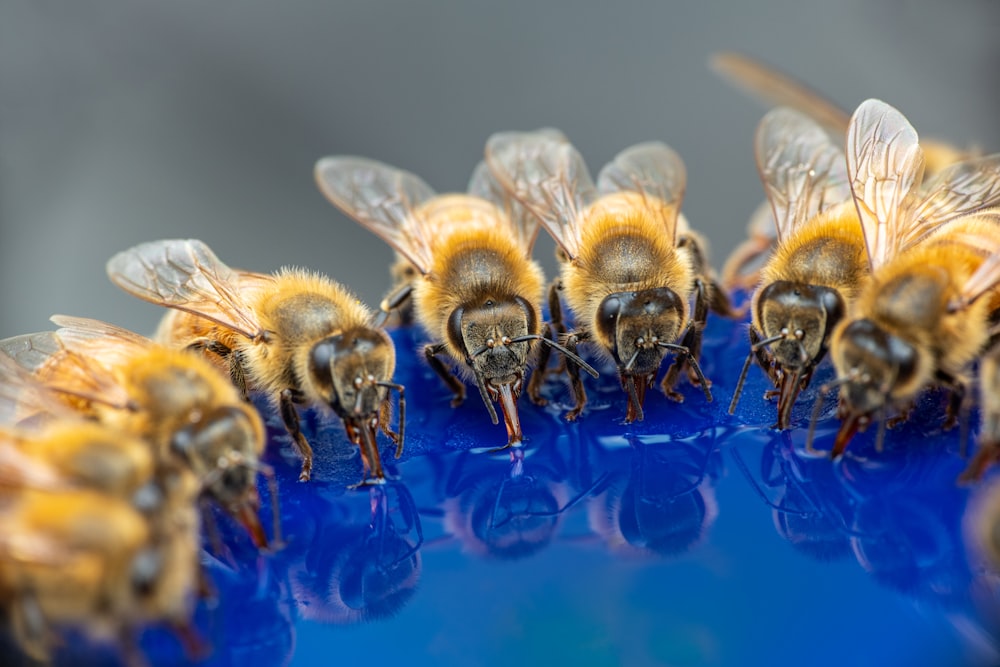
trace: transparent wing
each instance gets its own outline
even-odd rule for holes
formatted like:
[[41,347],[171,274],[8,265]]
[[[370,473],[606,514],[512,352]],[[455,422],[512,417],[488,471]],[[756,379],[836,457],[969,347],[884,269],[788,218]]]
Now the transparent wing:
[[781,107],[767,113],[758,125],[755,137],[755,153],[759,174],[772,210],[779,241],[789,235],[795,228],[831,206],[847,200],[850,196],[846,162],[842,151],[832,143],[827,134],[813,120],[793,109]]
[[[969,233],[949,233],[947,237],[950,242],[963,243],[987,255],[986,259],[970,277],[962,287],[959,297],[949,305],[951,311],[959,310],[969,305],[995,287],[1000,283],[1000,235],[992,235]],[[1000,212],[993,214],[1000,226]]]
[[140,244],[111,258],[107,264],[107,272],[112,282],[131,294],[147,301],[185,311],[211,320],[248,338],[254,339],[263,333],[258,320],[238,286],[240,273],[229,268],[202,241],[191,240],[163,240]]
[[539,221],[537,217],[529,212],[516,200],[508,195],[490,171],[485,161],[481,161],[474,170],[467,190],[470,195],[482,198],[496,205],[504,215],[505,220],[511,224],[511,232],[526,255],[530,255],[539,230]]
[[60,400],[59,396],[46,387],[12,357],[4,353],[0,353],[0,424],[12,425],[31,419],[67,419],[78,418],[78,414],[72,411]]
[[597,187],[599,194],[605,194],[622,191],[633,192],[642,196],[649,210],[660,212],[665,232],[672,240],[676,240],[676,223],[686,186],[686,169],[681,158],[673,149],[660,142],[648,142],[629,147],[617,155],[611,162],[604,166],[598,176]]
[[[501,209],[512,223],[514,233],[520,247],[524,249],[526,254],[530,255],[539,230],[539,218],[532,214],[506,191],[491,171],[485,160],[478,164],[474,170],[467,189],[468,194],[482,198],[492,202]],[[568,141],[561,131],[553,128],[541,128],[533,133],[550,137],[556,141]]]
[[848,175],[865,238],[870,266],[873,270],[882,265],[897,253],[906,234],[905,200],[920,183],[923,170],[923,158],[916,131],[899,111],[882,101],[870,99],[862,103],[852,116],[847,137]]
[[572,259],[579,254],[580,241],[579,226],[583,209],[596,198],[596,190],[582,156],[561,135],[555,136],[547,130],[536,132],[507,132],[495,134],[489,138],[486,147],[486,163],[496,179],[509,194],[534,215]]
[[320,190],[334,205],[385,241],[425,274],[429,271],[433,260],[429,232],[414,212],[419,205],[434,197],[436,193],[425,182],[413,174],[376,161],[357,157],[337,156],[320,159],[315,166],[315,179]]
[[921,197],[913,197],[909,200],[905,216],[907,222],[900,234],[900,250],[911,246],[942,225],[955,219],[1000,205],[1000,153],[956,163],[941,171],[923,187]]
[[[70,395],[123,408],[129,405],[129,398],[108,363],[108,358],[119,355],[119,351],[112,343],[105,349],[92,345],[84,351],[77,351],[67,347],[57,332],[40,332],[17,336],[0,341],[0,350],[35,382],[40,383],[47,391]],[[11,372],[4,378],[27,389],[31,386],[24,382],[23,376]]]
[[834,103],[805,84],[746,55],[729,52],[713,54],[709,62],[711,68],[730,83],[769,106],[781,106],[793,108],[808,116],[839,139],[844,136],[849,124],[850,114]]

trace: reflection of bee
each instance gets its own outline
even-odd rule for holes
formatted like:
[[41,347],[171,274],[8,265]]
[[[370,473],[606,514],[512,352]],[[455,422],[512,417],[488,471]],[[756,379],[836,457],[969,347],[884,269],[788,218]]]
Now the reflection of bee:
[[317,504],[323,511],[319,514],[303,553],[284,552],[280,558],[287,560],[292,598],[298,602],[299,614],[306,619],[327,623],[352,624],[386,618],[396,614],[413,596],[417,589],[422,567],[420,552],[424,539],[422,527],[414,500],[408,489],[398,482],[371,489],[367,496],[344,496]]
[[[397,444],[396,457],[402,454],[405,413],[403,386],[390,382],[395,366],[395,350],[389,335],[373,325],[371,313],[341,286],[326,277],[291,268],[272,276],[235,272],[220,261],[208,247],[198,240],[167,240],[142,244],[112,257],[107,268],[112,281],[138,298],[177,309],[161,325],[158,336],[172,346],[202,347],[227,359],[233,380],[246,396],[247,385],[265,392],[277,403],[283,422],[303,458],[300,481],[311,477],[312,451],[301,431],[296,405],[317,404],[330,408],[343,420],[349,439],[360,447],[366,475],[362,483],[385,480],[375,435],[379,427]],[[400,434],[390,431],[390,388],[400,392]]]
[[[575,313],[578,330],[567,338],[570,350],[579,342],[591,340],[618,366],[621,383],[629,397],[626,421],[641,420],[645,389],[653,383],[666,350],[678,356],[660,386],[674,401],[683,399],[673,388],[685,363],[692,383],[701,386],[710,401],[709,385],[697,363],[709,302],[726,311],[724,296],[709,276],[701,238],[692,232],[679,210],[686,179],[684,166],[677,154],[662,143],[640,144],[624,151],[600,172],[596,189],[580,154],[567,141],[541,133],[503,133],[492,136],[487,145],[487,162],[502,186],[537,218],[558,243],[562,262],[561,278],[550,291],[553,325],[563,328],[557,289],[563,289],[570,309]],[[568,367],[576,404],[565,417],[574,420],[586,404],[586,394],[576,368]],[[693,314],[688,300],[696,297]]]
[[[731,83],[771,106],[784,106],[793,108],[808,116],[825,129],[838,143],[846,135],[851,114],[801,82],[746,55],[734,53],[716,53],[709,61],[713,70]],[[758,259],[773,248],[773,235],[768,239],[766,231],[770,226],[755,213],[751,220],[751,237],[739,246],[727,261],[723,269],[723,281],[726,286],[750,288],[756,283],[758,275],[753,267]],[[929,176],[956,162],[976,156],[975,150],[961,150],[947,143],[924,139],[921,143],[924,150],[926,171]]]
[[865,237],[873,277],[859,295],[850,317],[840,322],[831,337],[831,356],[837,370],[842,422],[831,453],[839,457],[857,429],[864,429],[877,411],[884,425],[887,409],[903,408],[903,419],[919,392],[934,383],[952,390],[946,427],[953,422],[965,392],[965,369],[980,353],[988,339],[988,320],[1000,305],[1000,293],[994,288],[1000,279],[1000,228],[994,214],[974,215],[1000,202],[1000,154],[949,166],[916,197],[921,177],[922,154],[915,130],[897,110],[878,100],[868,100],[856,110],[848,137],[848,170]]
[[732,414],[741,394],[746,374],[754,356],[772,380],[779,396],[777,428],[788,428],[791,409],[801,389],[808,384],[814,369],[826,353],[830,333],[848,307],[866,275],[864,243],[848,187],[844,157],[818,125],[796,111],[780,107],[766,114],[757,128],[755,148],[758,167],[776,223],[777,245],[774,253],[761,270],[761,281],[751,300],[750,351],[743,368],[729,410]]
[[555,347],[596,375],[582,360],[543,336],[538,304],[543,293],[542,271],[530,257],[538,226],[519,216],[510,216],[502,198],[495,204],[498,190],[486,169],[478,169],[467,194],[437,195],[417,176],[368,159],[349,157],[327,157],[316,164],[316,179],[321,190],[333,203],[409,259],[422,276],[382,306],[388,308],[401,304],[411,292],[417,320],[436,342],[425,347],[426,360],[454,394],[453,407],[463,402],[466,389],[437,356],[444,354],[473,377],[494,424],[498,422],[493,402],[500,402],[508,435],[507,447],[519,444],[523,438],[516,402],[523,385],[525,370],[534,340]]
[[[143,337],[110,324],[87,319],[58,316],[52,320],[63,327],[59,331],[21,335],[0,342],[0,349],[31,374],[30,379],[56,394],[85,416],[94,417],[118,432],[139,438],[151,444],[158,464],[181,463],[198,477],[207,496],[211,497],[247,528],[258,547],[268,544],[257,515],[258,501],[256,474],[264,442],[263,427],[258,415],[208,362],[192,354],[160,346]],[[30,389],[28,380],[9,376],[5,380]]]

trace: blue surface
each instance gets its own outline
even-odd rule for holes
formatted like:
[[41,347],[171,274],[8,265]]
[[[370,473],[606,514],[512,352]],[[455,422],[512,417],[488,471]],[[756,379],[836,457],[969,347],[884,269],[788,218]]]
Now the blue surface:
[[[971,490],[955,486],[955,478],[964,467],[958,430],[942,434],[943,396],[932,393],[921,403],[913,421],[887,433],[885,452],[874,452],[874,432],[858,436],[839,463],[804,451],[804,437],[817,386],[833,374],[826,362],[794,413],[797,430],[772,432],[775,408],[760,397],[768,384],[759,369],[753,368],[736,416],[725,414],[746,349],[745,326],[712,318],[706,337],[703,369],[714,382],[712,404],[686,383],[684,404],[669,403],[658,391],[647,393],[645,422],[624,426],[625,398],[612,371],[587,382],[592,403],[577,424],[561,421],[568,393],[557,379],[547,388],[554,402],[544,409],[520,400],[526,443],[515,455],[487,451],[506,442],[503,425],[493,426],[476,395],[453,411],[443,385],[412,353],[422,342],[413,329],[394,331],[408,400],[407,450],[397,463],[386,441],[381,456],[397,480],[381,488],[346,490],[361,477],[361,460],[336,421],[307,414],[306,431],[317,453],[313,482],[297,483],[299,463],[275,414],[267,412],[271,440],[267,459],[276,469],[286,547],[273,555],[257,555],[242,534],[217,515],[226,542],[220,552],[203,556],[218,598],[199,607],[197,625],[214,650],[204,665],[509,665],[513,664],[632,665],[990,665],[999,662],[994,640],[1000,608],[998,576],[968,563],[960,526]],[[149,630],[142,639],[158,666],[185,663],[178,640],[165,630]],[[818,427],[817,447],[829,447],[836,428],[831,398]]]

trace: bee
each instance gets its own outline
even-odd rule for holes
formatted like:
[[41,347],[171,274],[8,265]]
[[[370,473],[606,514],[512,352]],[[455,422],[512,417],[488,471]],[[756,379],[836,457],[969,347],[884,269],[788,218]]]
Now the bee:
[[[373,323],[372,313],[341,285],[324,276],[299,269],[285,269],[272,276],[235,271],[226,266],[203,242],[195,240],[164,240],[142,244],[113,256],[106,267],[111,280],[125,291],[147,301],[177,309],[165,317],[156,338],[172,347],[203,348],[226,360],[233,381],[245,398],[252,387],[269,395],[303,460],[299,480],[309,481],[312,469],[312,449],[301,431],[297,405],[317,405],[332,410],[343,422],[349,439],[360,448],[365,474],[360,484],[382,483],[385,479],[375,435],[379,427],[396,445],[396,458],[401,456],[404,442],[405,402],[404,387],[391,381],[395,367],[395,350],[390,337]],[[399,393],[399,433],[390,430],[390,389]]]
[[879,100],[867,100],[855,111],[848,136],[848,174],[865,238],[872,278],[860,293],[849,316],[836,325],[831,338],[831,356],[838,377],[830,386],[839,388],[839,415],[842,420],[830,456],[840,457],[856,430],[863,430],[878,412],[881,436],[889,409],[900,408],[904,420],[917,395],[926,387],[937,384],[952,391],[945,427],[953,425],[965,392],[967,366],[981,354],[989,339],[989,322],[1000,306],[1000,227],[995,213],[986,210],[1000,202],[1000,154],[958,163],[946,169],[921,189],[922,152],[916,131],[899,111]]
[[[5,385],[31,390],[34,386],[61,398],[63,407],[75,410],[81,416],[93,419],[125,437],[136,437],[149,444],[157,466],[189,469],[201,483],[205,496],[217,502],[246,528],[258,547],[267,547],[267,540],[257,514],[259,503],[255,473],[268,470],[258,461],[264,445],[264,430],[259,415],[239,397],[235,389],[207,361],[183,351],[170,349],[132,332],[104,322],[57,315],[51,319],[62,327],[57,331],[22,335],[0,341],[0,348],[21,370],[4,374]],[[86,431],[81,429],[78,442],[86,450]],[[35,400],[28,413],[44,409]]]
[[757,165],[776,224],[777,247],[760,271],[761,279],[750,301],[751,319],[749,330],[751,348],[742,369],[728,412],[734,413],[750,366],[755,357],[775,386],[778,399],[776,428],[788,429],[791,410],[801,390],[808,385],[815,368],[827,352],[831,332],[850,306],[867,275],[864,240],[848,184],[844,154],[815,122],[793,109],[778,107],[764,116],[756,130],[755,147]]
[[[0,428],[0,593],[0,601],[17,642],[27,654],[40,661],[48,660],[54,626],[77,626],[97,636],[115,636],[134,651],[133,633],[140,625],[153,621],[167,621],[196,643],[189,623],[194,593],[200,585],[200,527],[195,507],[200,485],[187,469],[166,470],[157,467],[151,448],[144,441],[104,425],[74,416],[63,416],[57,402],[50,409],[44,398],[35,404],[57,418],[39,425]],[[10,385],[4,385],[0,401],[8,401]]]
[[[570,142],[539,133],[508,133],[492,135],[486,147],[487,163],[501,186],[539,221],[557,242],[562,276],[550,287],[549,300],[553,325],[560,334],[564,332],[559,293],[563,294],[576,319],[577,330],[566,336],[566,347],[573,351],[578,343],[591,341],[616,364],[623,389],[629,394],[626,421],[642,420],[645,389],[653,383],[666,351],[678,356],[660,385],[666,395],[677,401],[683,397],[673,388],[685,364],[692,384],[701,385],[707,400],[711,400],[709,385],[697,362],[709,304],[725,311],[724,296],[709,274],[702,238],[691,230],[679,209],[686,182],[685,168],[679,156],[662,143],[639,144],[622,152],[601,171],[595,188],[582,158]],[[577,419],[588,399],[577,369],[567,367],[576,404],[565,416],[570,421]],[[693,312],[688,301],[695,300]]]
[[541,269],[530,257],[538,226],[526,216],[508,215],[509,209],[487,168],[477,168],[468,194],[438,195],[417,176],[369,159],[339,156],[321,159],[314,170],[319,188],[332,203],[387,242],[416,268],[421,275],[393,298],[382,303],[383,310],[395,307],[410,297],[417,320],[435,342],[424,347],[425,358],[453,394],[452,407],[464,402],[465,386],[439,357],[443,355],[474,381],[494,425],[499,422],[493,403],[500,403],[508,436],[506,447],[517,446],[524,440],[516,402],[522,390],[527,366],[535,341],[556,349],[594,376],[597,372],[576,355],[543,335],[539,307],[544,281]]
[[[744,54],[722,52],[714,54],[710,59],[710,67],[730,83],[770,106],[783,106],[795,109],[812,119],[827,132],[838,144],[847,133],[851,113],[800,81]],[[777,239],[767,232],[774,227],[768,220],[770,209],[760,208],[751,216],[749,238],[730,255],[722,270],[723,284],[731,288],[752,288],[759,279],[758,263],[772,250]],[[923,139],[921,143],[924,151],[926,175],[930,176],[957,162],[979,156],[976,149],[960,149],[946,142]]]

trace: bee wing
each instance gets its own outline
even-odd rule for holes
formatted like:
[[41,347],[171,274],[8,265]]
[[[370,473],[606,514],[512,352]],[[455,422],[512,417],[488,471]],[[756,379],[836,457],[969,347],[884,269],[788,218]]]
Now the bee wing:
[[470,180],[467,190],[468,194],[484,199],[493,203],[505,214],[505,218],[511,223],[511,231],[519,246],[524,250],[526,255],[530,255],[539,230],[539,221],[537,217],[529,212],[516,200],[506,192],[494,176],[484,160],[477,165]]
[[0,353],[0,424],[14,424],[38,417],[47,418],[72,419],[80,417],[59,400],[58,396],[46,387],[12,357],[5,353]]
[[50,465],[39,459],[30,456],[24,448],[24,435],[13,429],[0,427],[0,487],[27,487],[37,489],[61,489],[69,486],[64,478]]
[[862,103],[852,116],[847,137],[848,176],[865,238],[870,267],[874,270],[896,255],[908,231],[904,209],[907,198],[920,182],[923,170],[923,156],[916,131],[899,111],[882,101],[871,98]]
[[846,133],[851,115],[839,106],[800,81],[744,54],[724,52],[711,55],[709,62],[710,68],[729,82],[767,105],[789,107],[806,115],[838,138]]
[[[1000,284],[1000,240],[996,236],[970,233],[949,233],[947,241],[961,243],[969,246],[982,253],[986,254],[987,258],[969,278],[961,289],[959,297],[949,305],[949,309],[953,311],[961,309],[969,305],[984,294]],[[991,213],[1000,226],[1000,212]]]
[[686,186],[686,168],[681,158],[673,149],[661,142],[647,142],[630,147],[621,152],[609,163],[603,167],[598,176],[597,185],[599,194],[607,194],[620,191],[633,192],[645,198],[649,210],[660,212],[667,235],[676,240],[676,223]]
[[487,166],[504,190],[534,216],[572,259],[579,254],[580,243],[579,226],[582,211],[596,196],[596,190],[582,156],[560,133],[546,129],[533,132],[505,132],[492,135],[487,142],[485,152]]
[[[103,347],[93,344],[75,349],[65,344],[58,332],[40,332],[17,336],[0,341],[0,350],[34,381],[42,384],[46,391],[68,394],[122,408],[129,406],[129,397],[107,363],[119,355],[121,344],[111,339]],[[31,385],[22,377],[12,373],[8,376],[12,382],[27,388]]]
[[918,200],[913,198],[906,214],[909,222],[903,232],[900,248],[909,247],[942,225],[955,219],[1000,205],[1000,153],[956,163],[938,173],[923,189],[924,196]]
[[759,123],[755,136],[755,156],[760,177],[773,212],[778,241],[789,235],[795,228],[831,206],[847,200],[850,196],[846,163],[842,151],[832,143],[829,137],[817,123],[794,109],[779,107],[768,112]]
[[434,190],[416,175],[373,160],[347,156],[321,158],[315,165],[315,179],[320,190],[334,205],[385,241],[406,258],[424,274],[428,273],[433,261],[429,233],[420,216],[413,213],[420,204],[436,196]]
[[240,273],[229,268],[202,241],[190,240],[164,240],[144,243],[117,254],[107,262],[107,272],[112,282],[131,294],[147,301],[185,311],[211,320],[248,338],[257,338],[262,332],[258,319],[239,288]]

